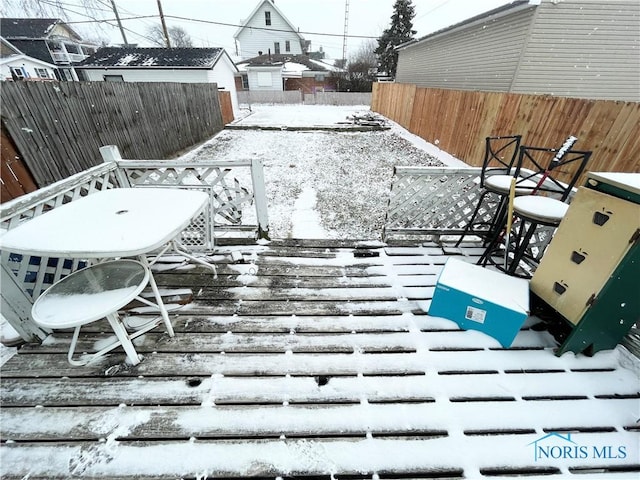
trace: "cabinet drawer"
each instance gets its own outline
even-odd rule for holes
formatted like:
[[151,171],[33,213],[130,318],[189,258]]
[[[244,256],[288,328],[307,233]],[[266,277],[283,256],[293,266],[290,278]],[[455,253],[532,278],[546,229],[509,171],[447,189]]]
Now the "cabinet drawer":
[[580,187],[531,281],[531,290],[571,322],[576,323],[580,320],[590,301],[603,287],[630,247],[630,241],[640,227],[640,205],[635,204],[594,190]]

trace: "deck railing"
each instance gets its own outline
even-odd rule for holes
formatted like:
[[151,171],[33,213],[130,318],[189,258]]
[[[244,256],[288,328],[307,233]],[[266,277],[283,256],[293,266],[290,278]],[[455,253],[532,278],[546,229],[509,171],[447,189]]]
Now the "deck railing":
[[[383,233],[383,240],[395,237],[426,236],[436,239],[444,235],[460,235],[470,220],[481,193],[479,184],[481,168],[395,167]],[[485,197],[469,234],[485,234],[499,201],[498,195],[489,194]],[[534,261],[528,268],[534,269],[551,239],[555,229],[551,227],[539,227],[529,245],[529,252]]]
[[[99,191],[114,188],[136,188],[163,187],[197,189],[209,193],[209,207],[182,232],[181,242],[194,251],[209,252],[213,250],[216,237],[236,233],[243,236],[253,234],[255,238],[268,238],[268,220],[262,163],[258,160],[182,162],[178,160],[123,160],[115,146],[101,147],[104,163],[51,185],[6,203],[0,206],[0,228],[5,231],[52,209]],[[30,313],[32,303],[49,286],[87,263],[82,259],[64,259],[16,254],[2,250],[0,254],[2,269],[2,314],[25,340],[44,338],[44,334],[32,321]]]
[[478,181],[481,168],[402,167],[395,167],[383,233],[383,239],[398,235],[437,235],[461,233],[469,219],[479,197]]

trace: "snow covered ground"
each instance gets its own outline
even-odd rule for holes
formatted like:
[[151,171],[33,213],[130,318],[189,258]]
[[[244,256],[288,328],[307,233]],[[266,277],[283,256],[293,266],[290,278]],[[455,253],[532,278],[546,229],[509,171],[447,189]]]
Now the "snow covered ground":
[[[185,155],[184,159],[211,159],[238,160],[257,158],[263,161],[270,223],[271,238],[315,238],[380,240],[382,231],[394,166],[468,166],[388,120],[389,130],[368,132],[224,130],[200,147]],[[235,123],[246,126],[337,127],[355,113],[370,113],[368,107],[313,106],[309,105],[261,106],[252,106],[252,113]]]

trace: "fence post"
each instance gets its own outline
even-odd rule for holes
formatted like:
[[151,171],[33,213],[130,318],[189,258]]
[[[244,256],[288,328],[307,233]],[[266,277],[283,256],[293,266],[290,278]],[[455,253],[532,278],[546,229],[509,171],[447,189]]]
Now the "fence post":
[[264,178],[263,165],[261,161],[257,159],[251,159],[251,174],[256,210],[258,225],[258,239],[269,239],[269,233],[268,214]]
[[1,305],[2,315],[24,340],[28,342],[39,342],[45,338],[48,334],[47,332],[36,325],[31,316],[32,302],[19,286],[16,281],[15,277],[8,271],[6,266],[3,264],[1,270],[1,281],[2,285],[1,296]]
[[111,162],[115,162],[117,167],[115,171],[116,178],[118,179],[119,186],[122,188],[126,188],[131,187],[130,183],[126,175],[122,170],[119,165],[119,163],[122,159],[121,155],[117,146],[115,145],[107,145],[99,148],[99,150],[103,159],[103,162],[107,163]]

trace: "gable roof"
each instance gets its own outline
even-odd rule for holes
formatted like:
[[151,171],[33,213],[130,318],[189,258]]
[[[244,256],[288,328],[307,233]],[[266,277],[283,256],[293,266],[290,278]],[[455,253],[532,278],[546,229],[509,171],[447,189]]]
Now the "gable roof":
[[7,40],[4,37],[0,36],[0,58],[10,56],[18,55],[23,54],[17,47]]
[[[284,21],[288,26],[292,32],[296,34],[300,39],[300,40],[304,40],[304,38],[285,16],[276,6],[272,0],[261,0],[256,6],[249,16],[244,20],[241,27],[234,33],[233,38],[236,39],[242,31],[257,13],[265,3],[266,3],[269,8],[274,10]],[[277,30],[266,26],[261,29],[268,30]]]
[[19,39],[42,39],[49,38],[50,33],[58,23],[68,30],[70,34],[78,40],[81,40],[82,37],[75,32],[70,26],[60,19],[54,18],[0,18],[0,29],[2,36],[10,40]]
[[160,68],[164,67],[179,68],[192,68],[211,69],[223,55],[227,55],[223,48],[166,48],[160,47],[148,48],[126,47],[104,47],[77,65],[79,67],[89,67],[104,68],[108,67],[121,68],[138,68],[143,67]]
[[10,43],[16,48],[25,54],[33,58],[46,62],[52,62],[52,57],[50,52],[46,44],[47,43],[43,41],[23,40],[19,40],[13,39]]

